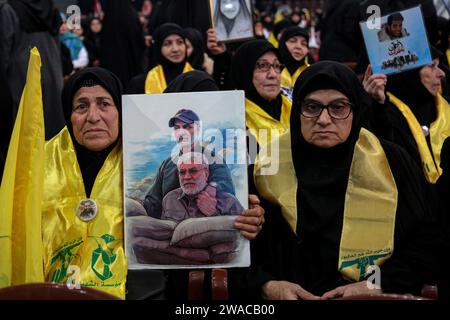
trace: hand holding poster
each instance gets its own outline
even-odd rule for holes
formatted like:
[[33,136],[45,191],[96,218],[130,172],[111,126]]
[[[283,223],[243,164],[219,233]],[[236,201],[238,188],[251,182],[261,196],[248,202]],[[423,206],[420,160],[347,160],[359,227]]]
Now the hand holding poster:
[[422,14],[420,6],[391,14],[381,17],[381,24],[375,28],[368,22],[361,22],[360,24],[369,58],[374,74],[393,74],[420,67],[424,65],[430,64],[432,60]]
[[254,37],[252,14],[252,5],[250,0],[211,0],[210,6],[211,10],[211,18],[213,27],[215,30],[219,42],[226,42],[237,41],[252,38]]
[[123,96],[124,199],[125,207],[125,243],[129,269],[200,268],[249,266],[249,244],[234,226],[234,221],[248,206],[245,116],[243,91],[226,92],[206,92]]

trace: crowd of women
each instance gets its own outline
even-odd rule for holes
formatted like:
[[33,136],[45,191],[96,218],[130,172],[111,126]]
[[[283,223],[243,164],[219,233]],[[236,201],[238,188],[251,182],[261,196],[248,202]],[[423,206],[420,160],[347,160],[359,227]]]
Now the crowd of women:
[[[251,243],[251,267],[229,270],[229,287],[231,299],[333,299],[365,294],[402,293],[420,295],[425,285],[438,285],[440,297],[447,297],[449,278],[446,269],[450,239],[449,210],[450,162],[450,107],[443,88],[446,78],[443,65],[447,57],[436,48],[432,48],[433,62],[429,65],[393,76],[374,74],[368,65],[362,81],[347,65],[331,61],[315,62],[309,53],[310,31],[286,20],[277,25],[276,40],[270,42],[263,37],[230,47],[217,41],[214,30],[185,29],[174,23],[163,23],[154,30],[151,61],[148,70],[128,65],[128,73],[117,70],[117,58],[123,51],[124,61],[134,61],[145,51],[126,31],[140,26],[116,17],[121,29],[116,32],[117,45],[109,48],[116,60],[99,60],[102,68],[94,65],[72,74],[65,83],[60,104],[65,126],[46,143],[46,157],[42,233],[45,256],[43,263],[46,281],[66,281],[55,264],[52,252],[69,244],[78,244],[71,252],[80,258],[79,263],[84,281],[95,282],[99,275],[91,266],[93,262],[90,253],[98,247],[98,238],[105,234],[111,235],[103,241],[118,243],[107,269],[118,285],[103,290],[121,298],[133,292],[133,297],[146,297],[153,288],[141,285],[152,275],[128,273],[123,241],[122,160],[121,127],[121,95],[125,93],[146,94],[169,92],[191,92],[236,89],[245,91],[245,109],[249,140],[254,140],[260,150],[270,150],[275,143],[279,148],[279,157],[266,159],[262,151],[249,168],[249,206],[236,221],[235,226]],[[189,273],[182,271],[161,274],[167,285],[165,296],[169,298],[186,298]],[[81,220],[72,209],[86,197],[95,201],[99,209],[97,217],[89,222]],[[275,175],[265,175],[263,169],[275,162],[279,169]],[[114,1],[123,5],[122,13],[132,8],[127,1]],[[374,273],[380,277],[374,283],[368,281]],[[260,130],[269,130],[269,137],[261,137]],[[127,37],[133,44],[128,46],[123,42]],[[109,13],[105,8],[105,29]],[[205,54],[204,38],[210,55]]]

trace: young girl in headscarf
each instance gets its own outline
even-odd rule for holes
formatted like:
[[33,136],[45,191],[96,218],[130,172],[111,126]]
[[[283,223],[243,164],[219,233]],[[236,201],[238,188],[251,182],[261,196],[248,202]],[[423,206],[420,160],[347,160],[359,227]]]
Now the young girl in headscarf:
[[309,48],[309,36],[306,30],[296,26],[288,28],[284,31],[279,43],[279,51],[281,60],[285,66],[281,74],[281,85],[284,93],[291,98],[294,85],[299,75],[310,65],[308,60]]
[[185,39],[185,35],[182,28],[176,24],[172,23],[166,23],[155,29],[154,36],[154,51],[156,60],[158,65],[148,72],[145,84],[145,93],[149,94],[156,93],[162,93],[166,88],[168,84],[180,74],[194,70],[187,60],[187,56]]

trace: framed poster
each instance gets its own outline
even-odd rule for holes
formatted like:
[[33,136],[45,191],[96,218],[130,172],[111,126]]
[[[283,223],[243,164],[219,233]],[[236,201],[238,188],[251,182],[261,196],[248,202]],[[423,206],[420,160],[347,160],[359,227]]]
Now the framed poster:
[[247,166],[244,91],[223,91],[219,92],[205,92],[123,96],[123,124],[125,243],[129,269],[208,268],[250,266],[249,244],[234,227],[234,221],[248,206]]
[[252,4],[250,0],[211,0],[210,3],[212,25],[216,32],[218,41],[221,42],[225,42],[240,41],[254,37],[254,31],[252,13]]
[[388,15],[381,17],[380,23],[374,25],[371,21],[361,22],[360,25],[363,35],[368,55],[374,74],[378,73],[389,74],[397,73],[420,67],[431,63],[432,59],[423,18],[420,6],[405,10],[392,13]]

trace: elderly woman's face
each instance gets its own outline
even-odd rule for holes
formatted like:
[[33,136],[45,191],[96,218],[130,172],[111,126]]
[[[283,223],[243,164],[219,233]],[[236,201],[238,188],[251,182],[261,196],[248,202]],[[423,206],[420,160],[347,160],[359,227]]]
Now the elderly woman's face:
[[[302,113],[301,118],[301,132],[305,140],[309,143],[322,148],[330,148],[345,142],[348,138],[352,129],[353,113],[351,112],[346,119],[335,119],[331,117],[327,109],[323,109],[319,116],[312,118],[305,117]],[[340,112],[338,106],[345,106],[349,102],[348,98],[342,93],[336,90],[330,89],[316,90],[305,97],[304,101],[312,104],[316,103],[324,105],[329,105],[330,103],[336,106],[333,111],[337,114]],[[303,103],[303,106],[307,106],[307,103]]]
[[267,52],[259,58],[255,64],[252,81],[255,88],[259,95],[263,98],[268,101],[272,101],[279,95],[280,91],[280,83],[281,79],[280,75],[281,71],[280,67],[280,63],[277,57],[274,52]]
[[425,66],[420,69],[420,77],[422,83],[425,87],[433,96],[437,96],[438,93],[441,86],[441,82],[445,75],[444,71],[439,68],[439,59],[434,59],[430,65]]
[[161,49],[161,53],[166,59],[175,64],[180,63],[184,61],[186,56],[186,45],[184,39],[180,36],[176,34],[173,34],[166,37],[163,42]]
[[105,149],[118,139],[119,132],[119,115],[118,110],[111,95],[102,87],[97,85],[92,87],[82,87],[76,92],[73,98],[71,119],[74,135],[77,142],[81,145],[92,151],[100,151]]

